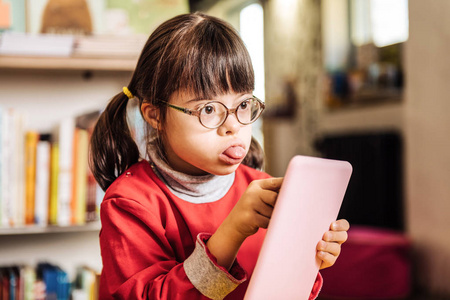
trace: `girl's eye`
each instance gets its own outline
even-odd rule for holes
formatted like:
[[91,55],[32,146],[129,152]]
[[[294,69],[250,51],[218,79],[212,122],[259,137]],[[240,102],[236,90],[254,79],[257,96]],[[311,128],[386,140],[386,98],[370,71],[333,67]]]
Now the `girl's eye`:
[[207,114],[213,114],[215,111],[215,109],[213,105],[207,105],[202,109],[202,113]]
[[249,104],[249,100],[245,100],[239,105],[239,109],[240,109],[244,110],[248,108]]

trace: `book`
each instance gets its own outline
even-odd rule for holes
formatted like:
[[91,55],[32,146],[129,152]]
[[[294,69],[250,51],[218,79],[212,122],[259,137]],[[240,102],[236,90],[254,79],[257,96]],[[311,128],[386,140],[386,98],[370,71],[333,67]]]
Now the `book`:
[[39,134],[34,131],[28,131],[25,135],[25,224],[29,225],[34,224],[35,206],[36,177],[36,159],[37,147],[39,138]]
[[34,219],[34,223],[39,226],[46,226],[48,223],[48,218],[50,194],[50,190],[51,156],[51,152],[50,135],[46,134],[41,134],[36,148],[36,165],[35,202]]
[[76,128],[74,138],[74,149],[73,186],[73,195],[71,208],[72,210],[72,224],[79,225],[84,224],[86,221],[87,178],[88,160],[88,132],[85,130],[80,128]]
[[[87,184],[86,189],[86,205],[85,218],[86,222],[98,221],[99,217],[99,205],[103,198],[103,192],[98,184],[95,179],[92,172],[88,166],[86,169]],[[76,121],[76,126],[81,129],[86,130],[89,142],[94,128],[97,121],[101,113],[98,109],[94,111],[85,113],[77,116]]]
[[24,127],[25,129],[24,115],[15,112],[14,119],[14,149],[12,159],[13,157],[13,171],[14,181],[12,187],[14,189],[13,206],[13,225],[17,227],[24,226],[25,224],[25,211],[26,207],[25,188],[25,134]]
[[15,265],[8,268],[9,269],[10,279],[10,299],[21,299],[23,298],[21,292],[21,279],[19,269],[19,267]]
[[73,57],[104,57],[127,58],[138,58],[141,50],[145,44],[148,36],[142,35],[119,36],[109,35],[91,35],[89,36],[79,36],[75,37],[75,40],[73,52]]
[[31,266],[29,265],[23,265],[19,266],[19,268],[21,281],[20,279],[20,291],[21,297],[18,299],[28,300],[32,300],[39,299],[35,294],[36,270]]
[[41,32],[42,22],[43,13],[48,0],[25,0],[26,2],[26,32],[30,33],[31,34],[37,34]]
[[4,29],[8,29],[12,26],[11,15],[11,3],[8,2],[4,3],[0,1],[0,30]]
[[79,133],[76,127],[74,130],[73,143],[73,159],[72,164],[73,162],[72,175],[72,196],[70,205],[71,215],[70,223],[72,224],[76,224],[76,213],[78,208],[78,204],[77,199],[79,194],[77,179],[77,169],[79,168],[78,155],[78,147],[79,137],[78,139]]
[[70,296],[70,281],[67,273],[59,267],[55,265],[48,263],[39,263],[37,267],[37,277],[43,281],[45,285],[46,289],[45,291],[46,295],[45,299],[69,300]]
[[1,37],[0,50],[0,55],[27,56],[52,56],[67,57],[71,55],[73,49],[74,37],[70,35],[35,34],[34,35],[25,33],[4,32]]
[[22,33],[26,31],[26,21],[25,4],[25,0],[2,0],[0,3],[0,29],[6,29],[13,32],[22,32]]
[[5,299],[11,299],[10,294],[10,272],[8,267],[0,267],[0,276],[1,290],[0,294],[2,295],[2,300]]
[[3,109],[0,105],[0,229],[3,225],[3,216],[4,214],[3,209],[4,211],[3,204],[4,200],[3,199],[3,195],[2,191],[3,185],[2,183],[3,179],[3,163],[4,165],[3,158],[3,152],[4,154],[3,147],[4,147],[3,142],[3,127],[4,115],[3,117],[4,111]]
[[48,212],[48,223],[54,225],[58,223],[57,217],[58,213],[58,192],[59,158],[59,145],[56,141],[51,144],[50,174],[50,190]]
[[153,0],[142,1],[128,0],[108,0],[105,15],[106,24],[105,29],[106,33],[126,35],[142,33],[147,35],[155,29],[160,23],[177,15],[189,12],[189,1],[185,0],[173,0],[169,1]]
[[14,138],[13,134],[14,126],[14,111],[11,109],[2,109],[1,114],[1,157],[0,161],[1,167],[1,203],[2,227],[9,227],[13,225],[13,211],[12,207],[13,197],[13,191],[12,187],[13,183],[12,169],[14,168],[13,159],[12,159],[14,148]]
[[79,266],[76,271],[76,276],[74,284],[74,291],[77,296],[76,298],[80,300],[83,299],[97,300],[99,297],[99,284],[100,274],[95,270],[87,266]]
[[75,124],[75,118],[69,117],[63,120],[62,120],[57,129],[57,138],[59,146],[59,156],[58,165],[59,171],[58,176],[57,195],[57,223],[61,226],[66,226],[71,224],[71,205],[73,194],[73,155]]
[[0,196],[1,200],[1,219],[3,227],[19,226],[24,225],[25,221],[24,172],[24,147],[23,120],[20,114],[12,109],[2,109],[1,114],[1,155],[0,159],[1,171],[0,169],[1,192]]

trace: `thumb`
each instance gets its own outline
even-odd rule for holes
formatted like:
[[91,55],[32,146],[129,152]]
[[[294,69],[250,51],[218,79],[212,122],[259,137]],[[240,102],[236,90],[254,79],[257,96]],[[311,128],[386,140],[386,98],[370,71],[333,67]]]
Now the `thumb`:
[[269,190],[273,191],[278,192],[280,188],[283,181],[283,177],[273,177],[275,178],[270,178],[261,180],[260,182],[260,186],[262,189]]

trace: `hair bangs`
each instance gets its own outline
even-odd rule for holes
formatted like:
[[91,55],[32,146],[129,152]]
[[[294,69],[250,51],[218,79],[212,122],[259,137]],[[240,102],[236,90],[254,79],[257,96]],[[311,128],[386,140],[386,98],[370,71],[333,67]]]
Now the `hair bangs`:
[[172,93],[177,90],[183,90],[188,92],[194,96],[203,99],[213,99],[215,96],[231,92],[240,93],[254,91],[254,72],[249,54],[244,44],[236,32],[223,24],[203,19],[196,26],[196,30],[189,30],[182,35],[181,40],[178,45],[167,45],[172,49],[177,49],[172,57],[172,74],[176,79],[170,89]]

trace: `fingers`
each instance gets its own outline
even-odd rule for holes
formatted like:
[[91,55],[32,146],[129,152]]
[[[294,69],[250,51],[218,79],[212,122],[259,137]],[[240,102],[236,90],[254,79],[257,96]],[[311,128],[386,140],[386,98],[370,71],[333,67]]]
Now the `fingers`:
[[348,236],[347,232],[350,227],[348,220],[343,219],[333,222],[330,226],[330,230],[324,233],[322,241],[318,242],[317,249],[317,256],[322,262],[320,269],[328,268],[334,264],[340,254],[341,250],[341,244],[347,240]]
[[317,256],[321,261],[322,259],[322,265],[321,263],[320,269],[324,269],[329,267],[333,265],[336,261],[337,257],[327,252],[321,251],[320,250],[317,254]]
[[283,178],[267,178],[269,179],[256,180],[251,183],[248,188],[254,196],[256,198],[258,198],[268,205],[274,206],[277,198],[279,189],[281,185]]
[[330,225],[330,230],[337,231],[348,231],[350,227],[350,225],[348,221],[344,219],[341,219],[334,222]]
[[323,236],[323,241],[330,242],[332,242],[340,244],[344,243],[347,240],[348,236],[347,232],[345,231],[327,231]]
[[322,241],[319,242],[317,246],[317,250],[320,251],[326,252],[334,256],[339,256],[341,251],[341,247],[340,244],[333,242],[326,242],[322,240]]
[[262,228],[267,229],[270,221],[270,217],[268,217],[264,216],[260,214],[255,216],[258,226],[258,228]]
[[341,248],[340,244],[333,242],[326,242],[322,240],[318,243],[317,248],[317,256],[322,262],[320,269],[328,268],[329,267],[335,264],[336,261],[341,252]]
[[257,203],[255,209],[258,213],[266,217],[270,218],[272,214],[275,203],[278,195],[276,192],[270,191],[264,191],[264,192],[261,196],[262,201]]
[[259,180],[260,187],[265,190],[269,190],[273,191],[278,192],[281,186],[283,179],[282,177],[277,177],[279,178],[271,178]]

